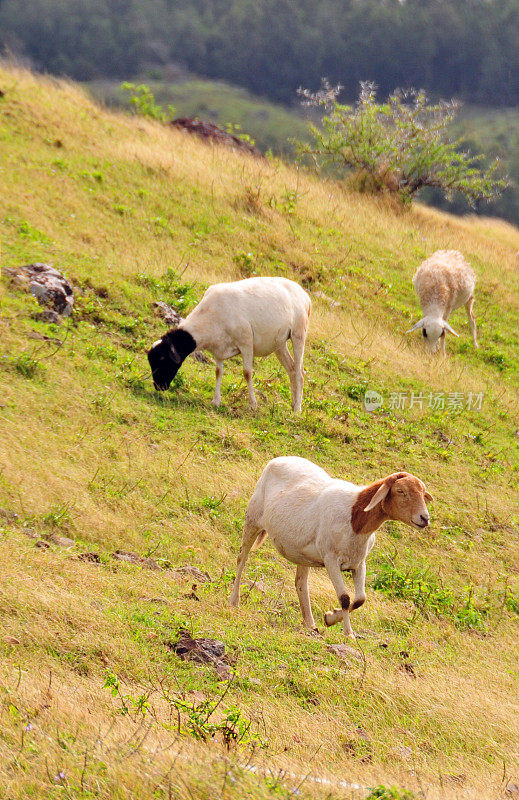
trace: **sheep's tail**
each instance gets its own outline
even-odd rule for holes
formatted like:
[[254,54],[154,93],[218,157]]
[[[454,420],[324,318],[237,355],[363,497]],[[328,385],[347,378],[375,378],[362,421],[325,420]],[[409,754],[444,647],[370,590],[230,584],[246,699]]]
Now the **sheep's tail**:
[[267,532],[266,531],[262,531],[257,537],[251,549],[253,551],[258,549],[263,543],[267,536]]

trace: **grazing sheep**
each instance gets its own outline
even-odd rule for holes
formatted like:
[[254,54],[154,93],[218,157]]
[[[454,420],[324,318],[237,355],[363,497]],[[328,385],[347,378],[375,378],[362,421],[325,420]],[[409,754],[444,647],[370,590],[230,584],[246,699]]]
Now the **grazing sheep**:
[[[221,402],[221,385],[224,360],[241,353],[251,409],[256,409],[257,405],[252,381],[254,357],[275,354],[289,375],[292,391],[292,410],[301,412],[303,385],[303,357],[311,306],[309,295],[295,282],[279,277],[257,277],[229,283],[219,283],[208,288],[200,302],[181,324],[154,343],[148,353],[155,389],[166,391],[185,358],[196,349],[209,351],[216,358],[216,387],[212,403],[218,407]],[[286,346],[290,338],[293,344],[293,357]]]
[[[306,459],[295,457],[281,457],[270,460],[260,477],[246,511],[241,549],[238,557],[236,577],[230,601],[231,605],[238,606],[241,576],[250,550],[259,547],[268,534],[281,555],[297,566],[295,584],[305,625],[316,630],[310,604],[308,580],[310,567],[325,567],[337,594],[341,608],[326,613],[324,620],[328,627],[342,619],[346,636],[354,636],[348,614],[365,602],[366,557],[376,541],[374,533],[387,519],[395,519],[417,528],[427,528],[430,517],[424,500],[433,500],[420,479],[406,472],[394,473],[367,486],[360,486],[330,477],[324,470]],[[342,578],[342,570],[351,571],[355,588],[355,601],[351,602]]]
[[451,250],[445,251],[439,250],[423,262],[417,270],[413,278],[413,284],[422,308],[423,316],[407,333],[421,328],[426,348],[431,352],[437,351],[439,341],[444,355],[445,353],[445,335],[446,331],[459,336],[448,323],[449,316],[456,309],[465,304],[473,339],[474,347],[478,347],[476,336],[476,322],[473,309],[476,276],[471,266],[458,251]]

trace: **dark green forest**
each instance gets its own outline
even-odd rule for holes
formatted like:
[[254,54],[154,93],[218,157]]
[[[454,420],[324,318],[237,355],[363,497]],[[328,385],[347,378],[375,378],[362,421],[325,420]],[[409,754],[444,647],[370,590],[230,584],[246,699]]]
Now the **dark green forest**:
[[0,47],[25,61],[34,68],[87,81],[101,76],[127,78],[157,66],[176,63],[195,73],[226,80],[278,101],[293,102],[298,86],[317,88],[323,75],[344,85],[344,97],[351,99],[357,94],[359,80],[374,80],[384,95],[396,87],[424,87],[432,96],[457,97],[464,101],[489,106],[511,106],[519,102],[519,3],[515,0],[305,0],[30,0],[0,0]]

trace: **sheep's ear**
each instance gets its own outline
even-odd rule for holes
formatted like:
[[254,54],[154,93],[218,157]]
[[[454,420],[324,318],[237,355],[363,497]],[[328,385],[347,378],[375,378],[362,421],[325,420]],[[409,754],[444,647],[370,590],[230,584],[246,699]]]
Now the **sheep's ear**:
[[389,484],[385,482],[377,491],[369,503],[364,509],[365,513],[371,510],[386,497],[390,489]]
[[433,496],[426,490],[424,493],[424,496],[426,500],[433,502],[434,500]]
[[459,334],[450,326],[448,322],[444,321],[443,322],[443,328],[451,333],[457,337],[459,337]]
[[423,327],[424,321],[422,318],[420,321],[415,324],[412,328],[407,331],[406,332],[406,333],[410,333],[418,329]]

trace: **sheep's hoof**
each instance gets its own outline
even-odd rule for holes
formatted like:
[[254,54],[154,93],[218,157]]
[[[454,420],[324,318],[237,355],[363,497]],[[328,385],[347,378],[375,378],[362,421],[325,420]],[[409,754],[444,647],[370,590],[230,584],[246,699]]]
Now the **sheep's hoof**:
[[324,616],[324,622],[327,627],[329,627],[337,623],[336,616],[336,611],[327,611]]
[[229,605],[232,607],[237,608],[239,604],[239,599],[236,599],[231,597],[229,600]]
[[215,407],[219,407],[221,404],[221,400],[219,400],[215,398],[213,398],[211,402],[211,405]]
[[308,631],[311,636],[318,637],[322,637],[323,635],[320,630],[316,627],[314,627]]

